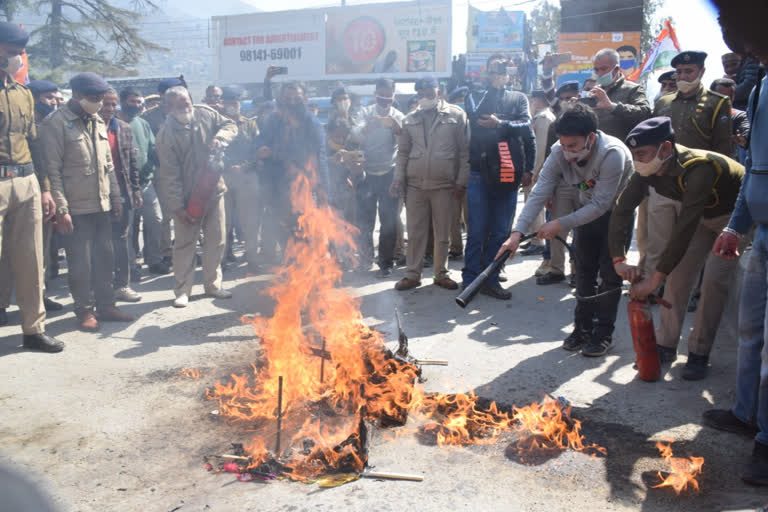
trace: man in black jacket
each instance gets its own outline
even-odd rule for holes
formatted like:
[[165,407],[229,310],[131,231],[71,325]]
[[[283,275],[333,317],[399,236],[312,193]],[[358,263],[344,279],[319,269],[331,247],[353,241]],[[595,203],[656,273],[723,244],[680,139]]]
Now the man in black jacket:
[[[469,285],[493,259],[499,248],[509,234],[510,225],[515,214],[518,186],[530,184],[535,160],[535,139],[531,124],[528,101],[524,94],[505,90],[508,62],[502,55],[494,54],[487,61],[488,77],[485,90],[473,91],[464,101],[471,129],[470,148],[470,175],[467,194],[468,206],[468,232],[465,253],[465,267],[462,272],[464,286]],[[511,298],[511,294],[500,286],[496,274],[481,292],[498,299],[507,300]]]

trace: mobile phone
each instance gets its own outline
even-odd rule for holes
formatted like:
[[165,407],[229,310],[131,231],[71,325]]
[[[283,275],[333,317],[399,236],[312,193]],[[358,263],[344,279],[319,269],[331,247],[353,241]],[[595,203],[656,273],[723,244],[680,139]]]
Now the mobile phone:
[[596,107],[597,103],[597,99],[592,96],[588,96],[590,97],[579,98],[578,101],[587,105],[591,107],[592,108]]
[[273,66],[276,75],[287,75],[288,73],[288,68],[283,66]]

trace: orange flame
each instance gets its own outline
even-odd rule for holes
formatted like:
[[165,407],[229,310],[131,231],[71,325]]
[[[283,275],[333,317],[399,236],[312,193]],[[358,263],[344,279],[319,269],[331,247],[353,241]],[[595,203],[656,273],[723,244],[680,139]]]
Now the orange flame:
[[701,475],[704,462],[704,457],[697,457],[681,458],[673,457],[672,445],[673,441],[666,443],[660,441],[656,443],[656,447],[669,466],[671,471],[666,478],[660,471],[658,474],[661,483],[652,487],[654,488],[672,487],[677,495],[687,490],[689,486],[695,491],[699,491],[699,484],[696,477]]
[[178,372],[181,377],[195,380],[199,379],[201,375],[199,370],[192,368],[183,368]]

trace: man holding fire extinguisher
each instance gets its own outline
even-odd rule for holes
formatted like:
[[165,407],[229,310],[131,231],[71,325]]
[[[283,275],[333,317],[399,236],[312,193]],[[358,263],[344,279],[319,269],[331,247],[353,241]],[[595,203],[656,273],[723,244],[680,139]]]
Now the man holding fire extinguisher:
[[158,195],[166,211],[174,213],[175,239],[173,250],[173,267],[175,278],[175,307],[187,307],[194,280],[196,246],[201,232],[204,236],[202,261],[205,294],[215,298],[231,298],[231,293],[222,289],[222,276],[220,265],[225,249],[225,216],[224,195],[226,188],[223,178],[212,166],[212,156],[222,151],[237,135],[237,127],[235,123],[207,106],[193,105],[188,90],[178,85],[165,91],[165,101],[170,113],[158,135],[156,144],[159,163],[155,178]]
[[[625,142],[633,154],[635,171],[614,209],[609,228],[609,243],[616,272],[633,284],[630,294],[634,300],[645,301],[666,280],[664,300],[671,304],[671,308],[661,308],[657,338],[660,362],[671,362],[675,360],[689,295],[705,262],[701,301],[695,317],[693,331],[689,339],[689,356],[681,377],[687,380],[700,380],[706,377],[709,356],[725,305],[736,263],[715,258],[710,252],[717,236],[728,223],[744,174],[744,168],[738,162],[715,152],[693,149],[676,144],[670,117],[656,117],[638,124],[629,134]],[[650,186],[661,196],[681,202],[681,210],[653,275],[642,275],[641,268],[625,263],[625,242],[631,229],[634,210],[647,195]]]

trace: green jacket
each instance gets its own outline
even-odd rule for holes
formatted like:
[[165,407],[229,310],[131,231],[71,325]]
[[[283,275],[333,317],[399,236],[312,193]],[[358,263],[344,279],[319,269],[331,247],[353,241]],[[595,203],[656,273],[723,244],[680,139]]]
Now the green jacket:
[[609,244],[611,257],[625,257],[625,243],[631,232],[634,211],[647,195],[648,187],[653,187],[660,195],[682,202],[681,212],[657,268],[660,273],[669,274],[678,264],[683,257],[694,234],[701,218],[713,218],[732,213],[745,171],[742,165],[728,157],[713,152],[687,148],[677,144],[674,165],[664,174],[645,177],[635,173],[618,199],[610,220],[609,233]]
[[609,98],[617,106],[612,110],[595,110],[599,120],[599,129],[605,133],[624,141],[631,130],[639,123],[651,117],[651,108],[642,86],[636,83],[631,82],[620,76],[615,83],[605,88],[605,92]]
[[133,142],[137,152],[136,158],[139,171],[139,183],[143,186],[150,182],[153,178],[157,162],[156,145],[156,141],[155,136],[148,122],[138,116],[133,118],[129,124],[133,135]]

